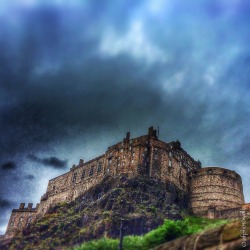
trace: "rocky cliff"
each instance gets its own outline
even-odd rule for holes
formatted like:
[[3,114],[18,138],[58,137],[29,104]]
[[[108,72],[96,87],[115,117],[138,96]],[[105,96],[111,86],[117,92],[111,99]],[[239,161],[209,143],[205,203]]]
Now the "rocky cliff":
[[162,224],[165,218],[176,219],[181,218],[181,212],[189,210],[189,203],[187,194],[173,185],[167,184],[161,181],[144,177],[137,177],[133,179],[128,179],[125,175],[115,177],[107,177],[99,184],[91,189],[73,202],[69,203],[62,203],[50,208],[45,216],[37,219],[34,223],[21,232],[10,242],[4,245],[1,249],[59,249],[70,246],[76,245],[85,241],[106,236],[115,238],[118,237],[120,220],[124,219],[126,229],[125,235],[140,235],[146,233]]

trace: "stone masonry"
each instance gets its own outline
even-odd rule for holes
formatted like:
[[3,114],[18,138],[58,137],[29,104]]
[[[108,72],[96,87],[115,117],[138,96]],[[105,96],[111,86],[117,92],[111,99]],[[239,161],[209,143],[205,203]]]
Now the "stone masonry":
[[69,202],[74,200],[89,189],[102,181],[105,176],[109,176],[126,175],[129,179],[139,175],[146,176],[150,178],[159,179],[172,184],[190,195],[190,203],[193,210],[194,214],[206,217],[215,217],[214,209],[221,210],[236,208],[241,207],[244,203],[241,177],[233,171],[216,167],[202,168],[200,161],[196,161],[181,147],[181,143],[178,140],[167,143],[158,139],[157,132],[153,127],[150,127],[147,135],[131,139],[129,131],[122,141],[108,148],[105,153],[85,163],[81,158],[77,165],[73,165],[69,172],[50,180],[45,194],[41,198],[41,202],[34,209],[30,203],[26,209],[21,202],[20,209],[13,209],[6,232],[5,238],[10,238],[19,230],[24,228],[38,216],[42,216],[48,211],[49,207],[61,202]]

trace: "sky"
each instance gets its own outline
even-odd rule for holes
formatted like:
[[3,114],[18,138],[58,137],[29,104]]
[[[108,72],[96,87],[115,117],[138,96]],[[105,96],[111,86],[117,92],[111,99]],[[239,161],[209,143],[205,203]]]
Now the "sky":
[[105,152],[107,147],[122,140],[128,130],[133,137],[146,134],[148,127],[152,125],[160,128],[160,139],[165,141],[180,140],[184,149],[195,159],[201,161],[203,166],[221,166],[235,171],[242,176],[246,203],[250,201],[249,185],[250,139],[250,3],[242,0],[206,0],[200,1],[164,0],[111,0],[107,1],[53,0],[10,0],[0,2],[0,211],[0,234],[4,234],[11,210],[19,207],[20,202],[39,202],[42,194],[46,192],[48,180],[68,171],[70,167],[82,158],[86,161]]

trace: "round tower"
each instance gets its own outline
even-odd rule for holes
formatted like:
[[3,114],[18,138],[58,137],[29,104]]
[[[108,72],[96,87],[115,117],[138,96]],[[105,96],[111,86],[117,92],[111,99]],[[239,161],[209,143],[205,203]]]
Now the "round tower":
[[244,200],[242,184],[241,176],[234,171],[218,167],[207,167],[196,170],[189,173],[189,182],[190,186],[189,190],[190,194],[190,201],[192,209],[194,214],[200,216],[208,214],[210,208],[215,208],[216,210],[220,210],[233,208],[240,207],[244,204]]

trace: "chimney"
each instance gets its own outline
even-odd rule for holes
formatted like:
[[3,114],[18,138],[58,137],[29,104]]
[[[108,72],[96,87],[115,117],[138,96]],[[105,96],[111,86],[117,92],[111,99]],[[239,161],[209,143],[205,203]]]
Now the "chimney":
[[79,161],[79,166],[82,166],[84,162],[83,158],[82,160],[81,158]]
[[33,203],[28,203],[28,209],[31,210],[33,205]]
[[153,134],[153,126],[151,126],[152,127],[149,127],[148,131],[148,135],[150,138]]
[[127,132],[126,137],[126,138],[127,143],[130,139],[130,132]]
[[20,203],[20,205],[19,209],[22,210],[24,209],[25,205],[25,203]]

